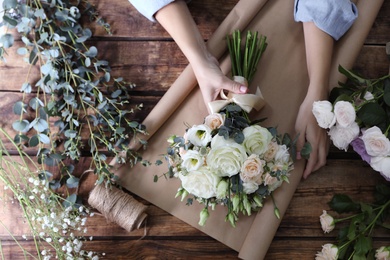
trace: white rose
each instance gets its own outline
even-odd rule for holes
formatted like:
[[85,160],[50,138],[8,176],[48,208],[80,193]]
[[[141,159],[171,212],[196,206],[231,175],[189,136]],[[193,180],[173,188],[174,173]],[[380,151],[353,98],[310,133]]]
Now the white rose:
[[225,115],[223,114],[218,113],[214,113],[207,116],[206,115],[205,121],[205,125],[209,126],[212,130],[216,129],[223,125],[225,120]]
[[262,184],[262,175],[264,171],[265,161],[260,159],[257,154],[253,154],[247,158],[244,162],[241,168],[240,177],[243,182],[254,182],[258,184]]
[[356,117],[356,113],[352,103],[345,101],[339,101],[335,104],[334,109],[334,111],[336,118],[337,123],[341,126],[346,127],[350,126],[353,122],[355,122]]
[[390,157],[372,157],[370,163],[371,167],[375,170],[379,172],[388,180],[390,180]]
[[210,142],[212,138],[211,134],[211,130],[208,126],[204,125],[196,125],[187,130],[187,135],[188,141],[195,145],[196,146],[205,146]]
[[281,186],[283,182],[283,180],[282,179],[278,180],[277,177],[274,177],[269,174],[271,173],[266,173],[264,176],[264,184],[268,186],[268,190],[271,192],[275,190]]
[[188,150],[182,157],[182,166],[188,171],[198,170],[204,163],[204,159],[203,158],[199,153],[198,151],[192,150]]
[[323,210],[323,214],[320,217],[320,221],[322,229],[325,232],[323,233],[328,233],[332,231],[335,227],[335,223],[334,218],[330,215],[328,214],[326,210]]
[[375,126],[364,131],[362,136],[361,139],[363,140],[367,153],[371,156],[386,156],[390,155],[390,140],[382,133],[381,129]]
[[334,113],[332,112],[333,108],[332,104],[329,101],[325,100],[323,101],[317,101],[313,103],[313,107],[312,112],[316,119],[318,124],[321,128],[327,129],[333,126],[336,122],[336,118]]
[[341,150],[343,150],[347,151],[349,144],[359,135],[360,131],[360,129],[356,122],[354,122],[348,127],[343,127],[338,124],[337,124],[330,129],[328,133],[335,146]]
[[232,139],[225,139],[224,137],[217,134],[217,135],[214,136],[211,141],[211,148],[214,149],[220,147],[222,147],[228,144],[230,144],[237,143]]
[[205,198],[207,199],[216,196],[217,186],[221,178],[216,175],[206,167],[202,167],[197,170],[192,171],[185,175],[181,174],[179,177],[182,183],[182,187],[187,191],[195,196]]
[[332,244],[326,244],[322,246],[322,251],[317,253],[315,259],[318,260],[336,260],[338,257],[338,247]]
[[243,130],[243,132],[245,138],[243,144],[243,145],[248,153],[249,154],[254,154],[261,155],[267,151],[268,146],[272,139],[272,136],[270,132],[265,128],[258,125],[255,125],[247,127]]
[[230,177],[236,174],[238,174],[244,161],[247,159],[247,155],[243,146],[233,141],[229,140],[224,140],[224,138],[221,139],[217,134],[213,139],[210,152],[207,156],[206,161],[211,170],[215,172],[220,177],[226,176]]
[[376,252],[375,256],[376,260],[386,260],[390,259],[390,247],[387,248],[384,246],[381,247],[376,250]]
[[278,163],[284,164],[288,165],[290,160],[290,155],[288,151],[288,149],[286,145],[280,145],[278,150],[275,156],[275,161]]
[[257,190],[259,185],[257,183],[253,182],[244,182],[242,183],[243,187],[243,190],[245,194],[249,194],[253,193]]

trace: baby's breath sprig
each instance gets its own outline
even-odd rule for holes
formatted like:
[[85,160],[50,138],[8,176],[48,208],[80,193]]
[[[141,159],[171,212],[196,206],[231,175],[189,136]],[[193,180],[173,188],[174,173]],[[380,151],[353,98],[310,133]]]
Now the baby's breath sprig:
[[[79,258],[90,259],[98,259],[97,253],[83,250],[83,246],[86,240],[85,236],[87,232],[86,223],[87,219],[94,215],[84,206],[79,204],[71,199],[62,197],[50,188],[50,180],[45,172],[40,165],[35,163],[26,153],[17,146],[9,135],[2,129],[0,129],[1,136],[1,140],[6,140],[13,144],[18,154],[15,156],[11,156],[4,145],[3,141],[0,141],[0,180],[3,184],[9,199],[12,202],[16,201],[20,207],[29,229],[28,233],[23,234],[22,238],[27,240],[33,239],[36,249],[36,256],[29,253],[32,258],[41,259],[49,259],[53,257],[60,259],[75,259]],[[14,236],[10,234],[15,240],[24,252],[25,250]],[[17,162],[14,158],[20,158]]]

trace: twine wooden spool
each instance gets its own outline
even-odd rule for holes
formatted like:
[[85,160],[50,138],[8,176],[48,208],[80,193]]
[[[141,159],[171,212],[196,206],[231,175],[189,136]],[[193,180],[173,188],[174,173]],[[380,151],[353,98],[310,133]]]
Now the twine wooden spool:
[[92,190],[90,194],[88,199],[88,203],[93,207],[97,209],[106,219],[117,224],[129,232],[133,231],[135,228],[139,229],[144,222],[147,216],[145,211],[148,207],[139,202],[130,195],[119,189],[115,187],[106,188],[104,184],[100,184],[95,186]]

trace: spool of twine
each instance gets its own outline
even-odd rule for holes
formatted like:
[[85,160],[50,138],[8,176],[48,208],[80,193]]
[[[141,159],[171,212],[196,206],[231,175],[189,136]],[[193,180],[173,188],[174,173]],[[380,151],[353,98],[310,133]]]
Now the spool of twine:
[[97,209],[107,220],[113,222],[117,224],[129,232],[133,231],[135,228],[139,229],[144,222],[147,216],[145,211],[148,207],[139,202],[130,195],[119,189],[115,187],[110,188],[106,188],[104,184],[100,184],[95,186],[92,190],[90,194],[88,199],[88,203],[93,207]]

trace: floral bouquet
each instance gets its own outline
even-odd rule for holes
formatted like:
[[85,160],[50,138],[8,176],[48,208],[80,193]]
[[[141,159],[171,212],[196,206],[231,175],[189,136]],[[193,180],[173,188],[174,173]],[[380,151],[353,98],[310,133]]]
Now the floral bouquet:
[[318,101],[313,104],[313,113],[320,127],[329,130],[328,133],[334,145],[341,150],[347,151],[349,145],[375,170],[379,172],[384,176],[386,180],[390,181],[390,142],[389,138],[390,124],[390,75],[374,80],[365,79],[344,68],[339,65],[339,71],[347,77],[350,84],[340,84],[340,87],[334,88],[330,95],[330,101]]
[[[288,182],[288,176],[293,167],[293,161],[288,149],[294,144],[287,133],[283,136],[277,134],[276,128],[266,128],[257,124],[261,121],[250,121],[248,114],[252,107],[259,109],[264,103],[258,89],[257,94],[235,94],[229,93],[227,97],[221,92],[222,100],[215,101],[210,104],[210,108],[213,112],[204,119],[204,123],[189,127],[183,137],[174,135],[168,139],[169,145],[166,157],[169,168],[168,176],[180,178],[181,184],[176,196],[181,196],[182,200],[189,194],[193,196],[186,201],[188,205],[192,204],[194,199],[205,206],[200,215],[199,225],[203,226],[209,216],[209,205],[213,210],[217,204],[227,206],[227,214],[225,219],[234,227],[240,213],[247,215],[262,208],[264,199],[272,195],[272,192],[284,182]],[[236,31],[233,35],[232,39],[228,38],[229,48],[233,65],[232,74],[242,76],[234,80],[250,81],[258,61],[266,47],[266,39],[263,35],[258,40],[257,33],[248,32],[246,39],[246,45],[243,59],[240,55],[240,32]],[[280,213],[274,202],[276,216],[280,218]],[[239,61],[245,61],[243,66]]]

